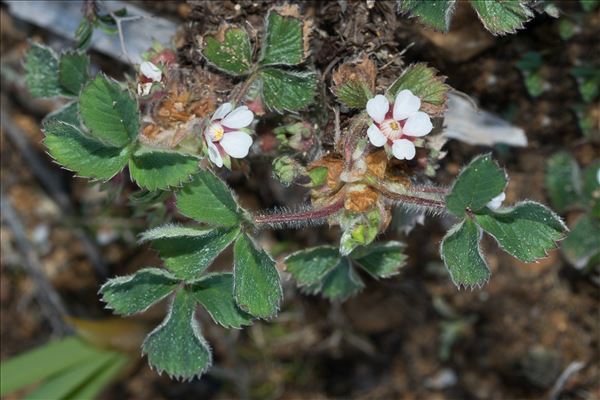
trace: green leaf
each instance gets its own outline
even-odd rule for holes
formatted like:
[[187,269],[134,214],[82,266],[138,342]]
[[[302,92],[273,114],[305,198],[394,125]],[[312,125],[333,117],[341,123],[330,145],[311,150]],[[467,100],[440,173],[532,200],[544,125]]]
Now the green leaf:
[[53,121],[60,121],[78,128],[81,129],[81,124],[78,113],[78,102],[76,101],[65,104],[65,105],[49,114],[43,119],[42,123],[43,127]]
[[129,361],[128,357],[122,354],[115,353],[115,355],[107,365],[106,365],[92,377],[81,387],[77,389],[69,395],[68,399],[74,400],[85,399],[94,399],[103,390],[109,385],[121,374],[122,374]]
[[600,93],[600,70],[596,67],[586,65],[586,66],[575,67],[571,69],[571,75],[576,79],[581,96],[586,103],[590,103],[596,99]]
[[495,35],[503,35],[509,33],[513,33],[517,30],[523,28],[524,23],[533,18],[533,13],[523,0],[471,0],[472,5],[486,29]]
[[75,38],[77,43],[76,48],[79,49],[86,49],[90,46],[94,28],[91,22],[87,18],[83,17],[75,33]]
[[176,152],[146,149],[141,149],[134,153],[132,157],[129,161],[129,167],[131,178],[141,187],[153,191],[178,186],[191,179],[192,174],[198,170],[198,164],[199,160],[194,156],[181,154]]
[[79,99],[79,107],[82,121],[90,131],[92,136],[111,145],[118,147],[124,147],[137,137],[139,129],[139,114],[137,105],[135,101],[126,90],[122,90],[118,83],[101,74],[84,87]]
[[387,92],[388,96],[394,98],[401,90],[408,89],[416,96],[420,98],[422,103],[421,110],[424,110],[433,115],[439,115],[445,110],[447,101],[447,93],[450,87],[444,83],[445,78],[437,75],[436,70],[423,63],[418,63],[411,65],[404,70],[402,74],[389,88]]
[[63,122],[52,120],[44,125],[44,131],[45,135],[44,142],[51,156],[60,164],[66,168],[75,172],[80,176],[99,179],[108,180],[124,168],[129,157],[129,150],[109,146],[85,136],[80,130],[73,126]]
[[249,237],[243,235],[238,238],[234,246],[234,294],[236,302],[241,309],[256,317],[267,318],[275,316],[278,310],[283,295],[279,275],[274,262],[268,254],[262,249],[257,249]]
[[58,72],[61,85],[70,93],[76,96],[78,96],[83,86],[89,79],[89,73],[90,59],[85,53],[79,52],[69,52],[61,55]]
[[355,80],[351,80],[339,86],[335,94],[341,102],[350,108],[365,108],[368,101],[373,96],[369,89],[362,82]]
[[468,209],[475,212],[485,207],[489,201],[504,191],[507,183],[507,179],[505,171],[496,164],[489,153],[477,157],[471,161],[469,165],[463,169],[457,178],[450,193],[446,198],[446,205],[447,209],[458,217],[462,217]]
[[143,233],[140,241],[152,240],[152,247],[158,251],[166,266],[176,277],[187,280],[195,279],[212,264],[214,260],[239,234],[239,227],[208,230],[183,227],[172,225],[167,225],[152,229]]
[[579,0],[579,2],[582,8],[585,12],[590,12],[594,10],[597,7],[600,2],[599,0]]
[[160,375],[164,371],[171,377],[176,379],[189,380],[196,376],[202,375],[212,364],[212,354],[209,346],[201,334],[200,327],[194,315],[196,304],[193,295],[185,290],[180,290],[176,295],[167,316],[160,325],[147,336],[142,346],[142,353],[147,354],[149,363]]
[[411,0],[400,0],[398,9],[402,13],[409,13],[413,16],[418,17],[421,22],[437,30],[447,32],[449,29],[453,11],[454,13],[455,0],[437,0],[433,1]]
[[262,97],[265,104],[269,109],[281,112],[285,110],[290,111],[296,111],[305,108],[313,102],[316,88],[316,78],[314,72],[304,72],[286,71],[274,68],[266,68],[261,71],[260,75],[262,82]]
[[120,356],[113,352],[98,352],[97,356],[83,363],[76,365],[61,373],[52,377],[39,386],[32,392],[27,395],[26,399],[62,399],[67,398],[79,388],[85,385],[92,380],[101,370],[115,361]]
[[177,286],[180,282],[166,270],[155,268],[146,268],[138,271],[134,274],[115,278],[109,280],[100,288],[99,292],[102,296],[102,300],[107,304],[107,308],[114,310],[117,314],[128,315],[146,311],[149,307],[168,296]]
[[304,59],[304,48],[303,29],[304,25],[303,21],[299,18],[287,15],[285,16],[278,13],[277,10],[270,10],[266,19],[266,34],[265,41],[262,48],[262,53],[260,63],[263,65],[296,65],[301,63]]
[[495,211],[487,209],[476,215],[476,221],[488,234],[492,235],[505,251],[525,262],[532,262],[547,255],[547,251],[556,248],[556,241],[562,239],[567,229],[561,219],[546,207],[538,203],[528,201],[520,203],[512,208]]
[[0,371],[0,395],[2,396],[30,385],[43,380],[50,376],[57,374],[75,365],[84,363],[88,360],[92,360],[100,354],[99,351],[86,343],[75,337],[69,337],[67,338],[47,343],[34,349],[18,355],[7,360],[2,361]]
[[569,208],[575,206],[578,202],[581,190],[581,173],[578,164],[571,155],[565,152],[554,154],[547,162],[547,171],[545,179],[545,185],[554,208],[559,212],[563,213]]
[[453,226],[442,240],[440,251],[441,257],[445,264],[451,276],[453,283],[459,288],[462,286],[471,288],[475,286],[481,287],[489,280],[490,272],[486,262],[482,256],[479,244],[482,235],[481,230],[472,220],[467,219]]
[[382,243],[374,243],[366,247],[360,248],[354,251],[351,256],[362,268],[375,278],[387,278],[397,274],[400,268],[404,266],[407,258],[403,251],[404,247],[403,243],[393,241]]
[[586,206],[592,210],[592,215],[600,219],[600,160],[597,160],[583,170],[582,199]]
[[223,25],[215,36],[206,36],[204,39],[204,46],[202,50],[202,54],[207,60],[211,64],[222,71],[235,76],[244,75],[250,72],[252,64],[252,50],[249,37],[245,29],[227,25]]
[[228,328],[234,328],[238,329],[244,326],[251,325],[253,320],[252,316],[239,309],[235,302],[233,295],[234,286],[233,281],[233,275],[230,273],[219,273],[206,276],[193,283],[189,288],[194,297],[208,312],[216,323]]
[[194,180],[177,193],[177,207],[182,214],[197,221],[218,226],[234,226],[239,224],[242,219],[241,211],[234,198],[229,188],[218,178],[212,172],[200,170],[195,176]]
[[357,274],[347,257],[342,257],[337,266],[326,275],[323,280],[321,289],[323,296],[331,300],[336,300],[343,301],[357,293],[364,288],[364,284],[360,277]]
[[336,247],[330,246],[321,246],[303,250],[293,253],[285,258],[284,262],[287,271],[289,271],[296,281],[299,286],[311,285],[320,282],[324,276],[340,262],[340,256],[339,251]]
[[577,222],[567,237],[562,243],[561,249],[566,258],[571,264],[580,269],[585,267],[589,264],[590,260],[596,257],[600,254],[600,220],[585,213]]
[[37,97],[51,97],[64,95],[64,91],[60,84],[58,74],[58,58],[54,51],[50,48],[36,43],[31,43],[31,47],[26,54],[24,63],[26,75],[25,79],[27,87],[32,96]]

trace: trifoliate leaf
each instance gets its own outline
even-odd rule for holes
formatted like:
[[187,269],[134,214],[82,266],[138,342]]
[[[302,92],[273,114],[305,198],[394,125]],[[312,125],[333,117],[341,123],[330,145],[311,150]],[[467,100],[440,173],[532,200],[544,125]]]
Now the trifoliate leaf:
[[447,93],[450,88],[444,83],[445,77],[437,75],[436,70],[423,63],[409,65],[402,74],[388,89],[387,94],[390,98],[395,98],[400,91],[406,89],[410,90],[413,94],[421,99],[421,111],[424,111],[433,116],[440,116],[445,110],[448,97]]
[[269,109],[281,112],[285,110],[290,111],[296,111],[305,108],[313,102],[316,88],[316,78],[314,73],[310,72],[304,72],[286,71],[274,68],[266,68],[261,71],[260,75],[262,83],[262,97],[265,104]]
[[471,211],[477,211],[485,207],[488,202],[504,191],[507,183],[507,179],[505,171],[498,166],[492,159],[490,153],[476,157],[460,173],[455,182],[450,194],[446,198],[446,206],[449,211],[459,217],[464,216],[467,209]]
[[263,318],[269,318],[276,315],[283,295],[279,275],[274,262],[264,250],[256,248],[253,242],[246,235],[242,235],[237,240],[234,246],[234,294],[236,302],[241,309],[256,317]]
[[538,203],[532,202],[523,202],[511,208],[494,211],[485,209],[476,215],[476,221],[486,232],[494,237],[503,250],[525,262],[532,262],[546,256],[548,251],[556,247],[556,241],[562,239],[567,228],[559,217],[546,207]]
[[351,254],[351,258],[374,278],[387,278],[397,274],[400,268],[404,266],[407,256],[403,253],[404,247],[402,243],[394,241],[374,243],[370,245],[356,250]]
[[357,293],[364,288],[364,284],[362,280],[357,274],[347,257],[342,257],[336,267],[327,274],[323,279],[321,289],[323,296],[331,300],[336,300],[343,301]]
[[235,76],[248,74],[252,66],[252,50],[248,34],[245,29],[233,26],[227,24],[223,24],[215,35],[209,35],[204,38],[204,46],[202,50],[202,54],[207,60],[211,64],[222,71]]
[[184,380],[189,380],[204,373],[212,363],[212,354],[209,346],[201,334],[200,327],[194,315],[196,304],[193,294],[181,289],[176,295],[167,316],[160,325],[147,336],[142,346],[142,353],[147,355],[149,363],[160,374],[164,371],[172,378]]
[[471,0],[472,5],[486,29],[495,35],[503,35],[509,33],[513,33],[517,30],[523,28],[524,24],[533,17],[533,13],[523,0]]
[[436,0],[432,1],[410,0],[399,0],[398,5],[399,12],[406,13],[418,18],[421,22],[437,30],[446,32],[449,30],[451,18],[454,11],[455,0]]
[[239,234],[239,227],[228,229],[200,229],[171,225],[165,225],[144,232],[141,236],[141,242],[152,240],[152,247],[158,251],[166,266],[173,274],[179,278],[187,280],[197,279],[200,275],[204,271],[211,265],[214,260]]
[[545,179],[545,185],[553,207],[559,212],[563,213],[569,208],[574,206],[578,203],[581,190],[581,173],[578,164],[570,154],[562,152],[554,155],[547,161],[547,171]]
[[77,52],[68,52],[60,56],[59,70],[58,71],[60,84],[72,95],[79,95],[81,89],[89,79],[89,73],[90,59],[85,53]]
[[64,105],[64,106],[49,114],[43,119],[42,124],[44,126],[52,121],[58,121],[66,123],[75,127],[81,130],[81,123],[79,118],[78,101],[74,101]]
[[44,124],[44,143],[50,154],[59,164],[83,177],[105,180],[109,179],[123,169],[129,157],[128,149],[108,146],[96,140],[91,139],[83,134],[80,130],[73,126],[57,120],[51,120]]
[[194,180],[188,184],[181,190],[177,193],[177,207],[182,214],[199,222],[203,222],[211,225],[222,226],[237,226],[242,219],[241,211],[235,200],[229,188],[218,178],[211,172],[207,171],[200,171],[195,176]]
[[594,217],[588,214],[584,214],[577,222],[563,242],[561,244],[561,249],[567,260],[574,266],[578,268],[584,268],[589,264],[590,260],[597,257],[600,253],[600,219]]
[[233,295],[234,285],[232,273],[215,273],[207,276],[195,281],[190,285],[189,290],[197,301],[206,309],[216,323],[228,328],[234,328],[238,329],[244,326],[251,325],[253,320],[252,316],[241,310],[236,304]]
[[153,191],[170,187],[179,186],[183,183],[190,180],[192,176],[198,169],[198,164],[199,160],[194,156],[173,152],[149,149],[140,149],[134,153],[129,163],[129,167],[131,178],[141,187]]
[[333,73],[332,78],[334,84],[332,90],[340,102],[350,108],[365,108],[368,100],[372,98],[375,90],[376,66],[366,55],[358,61],[344,63]]
[[490,272],[486,262],[482,256],[479,244],[482,235],[481,230],[472,220],[466,219],[452,227],[443,239],[440,248],[441,257],[447,268],[455,285],[460,288],[462,286],[467,287],[482,286],[489,280]]
[[92,136],[113,146],[123,147],[130,143],[138,135],[139,127],[139,114],[137,105],[135,101],[126,90],[122,89],[118,83],[101,74],[84,87],[79,99],[79,106],[81,118],[84,124],[89,130]]
[[126,315],[143,312],[157,302],[163,299],[177,287],[179,281],[166,270],[154,268],[146,268],[138,271],[132,275],[114,278],[106,282],[101,288],[99,292],[102,296],[103,301],[107,303],[107,307],[119,314]]
[[31,47],[27,52],[25,58],[25,70],[26,74],[25,79],[27,87],[31,95],[35,97],[45,97],[60,96],[65,94],[64,90],[60,84],[58,73],[58,67],[59,61],[57,56],[51,48],[35,43],[31,43]]
[[266,20],[265,37],[260,62],[263,65],[296,65],[302,63],[308,52],[308,36],[310,32],[310,28],[309,23],[304,21],[300,15],[298,7],[294,5],[286,5],[286,6],[275,8],[269,11]]
[[286,268],[294,278],[299,286],[311,285],[320,282],[325,275],[339,263],[340,259],[339,250],[332,246],[320,246],[296,252],[288,256],[284,261]]

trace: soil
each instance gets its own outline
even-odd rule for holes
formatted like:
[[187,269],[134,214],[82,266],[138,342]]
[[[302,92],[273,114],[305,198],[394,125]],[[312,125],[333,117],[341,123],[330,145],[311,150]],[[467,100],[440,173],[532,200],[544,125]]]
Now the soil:
[[[284,272],[285,303],[279,316],[271,322],[258,322],[243,331],[229,331],[213,325],[204,315],[199,315],[205,335],[213,347],[216,367],[198,381],[174,382],[149,370],[145,360],[106,391],[101,398],[206,399],[239,398],[315,399],[338,398],[375,399],[534,399],[549,397],[560,374],[574,361],[585,365],[570,377],[560,391],[559,399],[600,399],[600,292],[597,280],[569,266],[556,250],[538,263],[522,264],[499,250],[491,240],[483,240],[493,278],[480,290],[458,291],[451,282],[437,253],[439,243],[452,220],[429,218],[406,236],[393,230],[383,236],[406,241],[409,260],[400,275],[388,280],[366,279],[367,289],[341,305],[300,293]],[[408,64],[423,60],[438,69],[452,87],[471,96],[481,107],[502,116],[526,130],[529,146],[520,150],[499,145],[491,149],[452,141],[447,143],[448,156],[441,161],[436,180],[447,184],[474,155],[490,150],[511,176],[506,202],[527,198],[549,203],[543,185],[546,158],[558,151],[570,151],[584,167],[600,157],[599,141],[583,137],[570,106],[581,101],[577,85],[568,70],[584,61],[600,68],[600,10],[583,14],[577,2],[556,2],[567,17],[582,16],[579,32],[567,41],[559,37],[557,19],[539,15],[517,34],[494,38],[484,30],[472,11],[461,4],[449,36],[427,30],[416,21],[396,14],[393,1],[339,1],[301,3],[304,15],[314,20],[311,61],[329,85],[332,66],[365,52],[379,65],[378,87],[383,88]],[[68,218],[17,146],[3,130],[0,152],[2,192],[9,198],[29,234],[46,275],[74,317],[96,319],[109,317],[95,294],[106,276],[128,274],[143,265],[159,265],[155,252],[135,244],[136,234],[172,214],[172,205],[135,213],[128,200],[137,189],[123,177],[110,182],[107,192],[53,165],[42,149],[39,121],[55,105],[28,98],[17,84],[2,79],[2,104],[43,164],[57,178],[73,207]],[[2,360],[46,342],[57,335],[37,301],[35,281],[24,271],[13,233],[2,220],[1,309]],[[135,2],[143,7],[186,22],[175,41],[180,62],[191,67],[201,65],[197,53],[197,36],[216,29],[222,21],[255,26],[259,34],[270,2],[191,0],[187,2]],[[234,172],[227,177],[245,205],[254,208],[292,204],[307,194],[300,188],[284,188],[271,177],[269,159],[250,172]],[[57,40],[47,33],[15,21],[2,9],[2,62],[18,68],[28,37]],[[279,242],[286,253],[300,247],[337,240],[337,230],[310,228],[266,234],[260,239],[268,246]],[[537,99],[528,95],[516,63],[526,52],[536,50],[544,55],[548,89]],[[94,268],[76,226],[96,241],[108,270]],[[159,304],[141,318],[156,324],[165,310]],[[94,54],[95,63],[112,65],[111,73],[122,74],[124,67]],[[217,268],[227,268],[231,255],[219,258]],[[326,91],[326,101],[333,105],[334,98]],[[272,135],[267,125],[260,134]],[[471,40],[469,51],[460,46]]]

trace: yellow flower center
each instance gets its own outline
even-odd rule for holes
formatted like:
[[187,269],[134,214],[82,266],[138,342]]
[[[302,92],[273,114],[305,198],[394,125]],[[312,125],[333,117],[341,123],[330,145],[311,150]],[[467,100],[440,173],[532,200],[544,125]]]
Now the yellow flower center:
[[214,123],[208,127],[208,135],[211,140],[217,142],[221,140],[224,134],[224,129],[222,125],[218,123]]

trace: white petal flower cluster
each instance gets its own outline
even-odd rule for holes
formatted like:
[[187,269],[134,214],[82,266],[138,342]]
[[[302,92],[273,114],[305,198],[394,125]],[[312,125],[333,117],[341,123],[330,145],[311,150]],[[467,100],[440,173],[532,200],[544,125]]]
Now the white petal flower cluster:
[[241,106],[234,109],[232,104],[228,102],[223,104],[216,110],[211,119],[210,123],[204,132],[204,137],[206,141],[208,149],[208,156],[211,162],[218,167],[223,167],[223,156],[226,154],[234,158],[242,158],[246,157],[253,142],[252,137],[247,133],[239,129],[248,127],[252,122],[254,118],[254,114],[245,106]]
[[368,101],[366,109],[373,121],[367,132],[369,140],[374,146],[379,147],[386,145],[391,146],[392,154],[398,159],[412,160],[415,156],[416,150],[413,142],[415,138],[424,136],[431,132],[433,127],[429,115],[424,112],[419,111],[422,101],[409,90],[405,89],[398,93],[392,106],[384,95],[378,95]]

